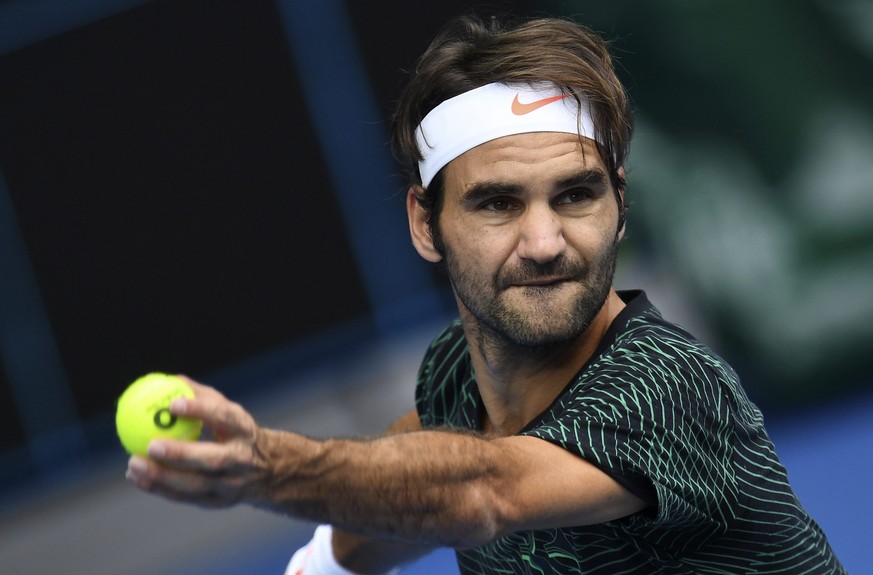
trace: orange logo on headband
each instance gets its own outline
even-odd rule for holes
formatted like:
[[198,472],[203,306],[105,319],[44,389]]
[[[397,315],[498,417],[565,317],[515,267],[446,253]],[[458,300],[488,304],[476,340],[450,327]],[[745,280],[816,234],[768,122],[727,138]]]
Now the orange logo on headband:
[[514,115],[525,115],[553,102],[560,100],[568,96],[568,94],[564,94],[545,98],[527,103],[520,103],[518,97],[518,93],[517,93],[511,105],[511,110]]

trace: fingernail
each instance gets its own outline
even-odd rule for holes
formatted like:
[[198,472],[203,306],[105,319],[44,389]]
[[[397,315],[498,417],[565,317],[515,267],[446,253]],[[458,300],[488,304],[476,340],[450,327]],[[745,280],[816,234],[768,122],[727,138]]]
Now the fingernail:
[[153,441],[148,444],[147,452],[150,457],[157,458],[161,458],[165,456],[166,452],[166,447],[162,442],[158,441]]
[[172,412],[178,415],[183,415],[187,410],[187,400],[184,398],[176,398],[171,401],[170,408]]

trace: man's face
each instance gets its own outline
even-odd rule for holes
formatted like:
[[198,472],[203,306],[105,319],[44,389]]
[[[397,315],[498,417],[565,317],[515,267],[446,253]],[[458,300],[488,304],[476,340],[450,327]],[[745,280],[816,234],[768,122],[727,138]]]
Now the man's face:
[[611,289],[619,234],[617,201],[605,169],[592,141],[584,140],[585,150],[576,135],[546,132],[515,135],[497,139],[472,149],[446,165],[444,176],[444,204],[438,223],[447,269],[463,319],[474,320],[481,329],[520,346],[542,346],[567,342],[582,334],[599,311]]

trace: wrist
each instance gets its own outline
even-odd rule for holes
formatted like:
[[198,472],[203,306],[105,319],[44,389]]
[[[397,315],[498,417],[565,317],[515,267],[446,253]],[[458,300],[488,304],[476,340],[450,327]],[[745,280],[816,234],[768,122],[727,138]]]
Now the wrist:
[[327,518],[311,517],[311,510],[302,508],[300,503],[313,500],[312,493],[307,490],[316,487],[313,473],[317,466],[314,462],[318,459],[319,442],[291,433],[272,429],[260,428],[257,433],[252,447],[256,477],[249,494],[250,501],[257,507],[261,507],[307,519],[321,521]]

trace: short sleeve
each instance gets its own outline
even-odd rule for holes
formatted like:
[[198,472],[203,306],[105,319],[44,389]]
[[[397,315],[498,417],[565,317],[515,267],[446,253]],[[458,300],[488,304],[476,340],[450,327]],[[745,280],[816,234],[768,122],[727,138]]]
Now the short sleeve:
[[653,513],[632,518],[640,528],[668,527],[679,537],[708,537],[726,530],[737,496],[736,480],[732,471],[731,420],[729,404],[723,396],[718,372],[713,370],[713,359],[702,350],[660,333],[615,346],[587,368],[552,407],[522,433],[555,444],[586,459],[633,490],[647,484],[658,505]]

